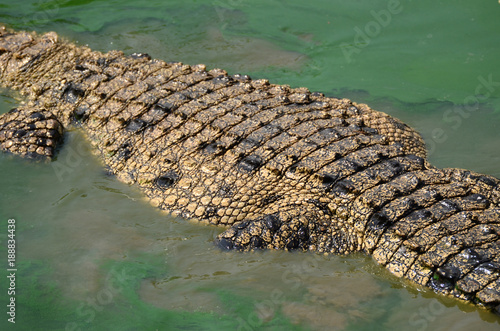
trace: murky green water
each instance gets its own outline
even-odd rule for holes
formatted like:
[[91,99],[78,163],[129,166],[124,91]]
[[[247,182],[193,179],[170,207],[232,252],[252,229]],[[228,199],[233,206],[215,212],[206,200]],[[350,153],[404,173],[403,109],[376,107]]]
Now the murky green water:
[[[303,253],[265,252],[243,254],[222,252],[213,247],[212,239],[222,230],[174,218],[149,206],[138,191],[107,176],[77,131],[68,132],[65,145],[54,162],[39,164],[0,155],[0,232],[3,275],[7,275],[7,219],[16,219],[16,325],[7,322],[8,278],[0,282],[4,311],[0,318],[0,329],[37,330],[398,330],[486,330],[499,328],[499,319],[486,312],[443,298],[393,277],[365,256],[336,257]],[[332,96],[344,96],[400,118],[422,132],[429,146],[431,162],[442,167],[462,167],[500,177],[500,45],[498,41],[500,5],[497,1],[470,2],[402,1],[268,1],[247,0],[169,1],[42,1],[0,1],[0,21],[16,28],[43,31],[53,30],[70,39],[98,50],[122,49],[126,52],[142,51],[160,59],[207,64],[294,86],[305,86]],[[5,90],[0,98],[0,113],[12,108],[19,102]]]

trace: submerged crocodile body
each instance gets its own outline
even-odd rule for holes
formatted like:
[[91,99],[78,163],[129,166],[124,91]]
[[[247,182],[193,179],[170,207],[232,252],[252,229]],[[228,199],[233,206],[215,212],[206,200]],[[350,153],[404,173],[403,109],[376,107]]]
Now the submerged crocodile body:
[[117,50],[104,54],[59,40],[55,33],[39,35],[0,28],[0,84],[20,91],[26,98],[23,104],[0,117],[0,145],[3,150],[28,157],[52,157],[66,127],[80,125],[108,169],[126,183],[138,185],[154,205],[175,215],[230,227],[217,238],[219,246],[230,249],[298,249],[339,254],[364,251],[394,274],[448,295],[500,312],[500,181],[493,177],[459,169],[436,169],[425,160],[425,146],[418,133],[392,117],[345,99],[329,98],[302,88],[294,89],[239,75],[230,76],[223,70],[153,60],[146,54],[125,55]]

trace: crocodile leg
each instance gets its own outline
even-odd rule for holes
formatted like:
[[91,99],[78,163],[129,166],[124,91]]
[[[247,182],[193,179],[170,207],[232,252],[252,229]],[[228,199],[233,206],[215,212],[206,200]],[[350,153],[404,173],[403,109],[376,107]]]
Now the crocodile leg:
[[281,247],[288,250],[297,249],[308,249],[309,238],[308,219],[303,219],[293,220],[286,222],[279,213],[267,215],[254,220],[241,222],[233,226],[220,235],[216,240],[217,245],[222,248],[228,250],[233,249],[244,250],[249,250],[265,248],[271,249],[274,247]]
[[11,153],[30,158],[50,158],[54,155],[56,147],[62,141],[63,128],[55,116],[45,109],[25,107],[18,107],[0,116],[0,149]]
[[[259,249],[298,249],[339,254],[363,251],[373,256],[374,260],[395,275],[432,289],[437,292],[481,305],[500,313],[500,203],[500,181],[493,177],[458,169],[437,169],[417,158],[409,156],[392,161],[393,170],[386,165],[385,179],[374,179],[373,166],[360,171],[349,179],[335,183],[331,190],[334,195],[330,200],[337,201],[345,197],[346,205],[337,205],[338,209],[319,208],[317,202],[306,206],[299,205],[289,208],[277,206],[268,208],[278,211],[262,217],[235,224],[217,237],[217,244],[224,249],[248,250]],[[413,170],[400,173],[403,166]]]
[[324,211],[311,204],[311,206],[290,206],[290,208],[280,208],[277,212],[252,220],[248,220],[234,225],[219,235],[216,241],[217,245],[224,249],[250,250],[257,249],[314,250],[328,251],[337,254],[341,254],[357,250],[357,239],[344,229],[337,222],[325,217]]

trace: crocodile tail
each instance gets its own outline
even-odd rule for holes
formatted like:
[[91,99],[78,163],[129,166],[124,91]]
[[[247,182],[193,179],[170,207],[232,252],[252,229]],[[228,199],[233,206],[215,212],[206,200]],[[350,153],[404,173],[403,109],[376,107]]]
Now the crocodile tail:
[[432,289],[437,292],[488,307],[500,313],[500,181],[496,178],[458,169],[438,169],[430,168],[407,174],[406,182],[415,182],[413,189],[404,193],[393,183],[389,182],[367,191],[359,197],[358,201],[373,208],[365,223],[364,250],[373,255],[374,259],[398,277],[403,277]]

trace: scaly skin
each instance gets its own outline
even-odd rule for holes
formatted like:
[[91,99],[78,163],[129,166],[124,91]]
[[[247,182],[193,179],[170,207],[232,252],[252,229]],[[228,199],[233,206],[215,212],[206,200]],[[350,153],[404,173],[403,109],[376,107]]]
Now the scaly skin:
[[293,89],[240,75],[230,76],[219,68],[207,71],[203,65],[194,66],[151,60],[147,54],[124,55],[115,51],[103,54],[59,40],[55,32],[40,36],[0,28],[0,84],[19,91],[27,98],[25,103],[0,117],[0,146],[5,151],[33,158],[53,156],[65,128],[75,124],[81,126],[106,166],[123,182],[138,185],[154,205],[179,216],[230,227],[217,238],[219,246],[230,249],[299,249],[340,254],[363,251],[394,274],[443,293],[500,311],[500,187],[498,179],[464,170],[434,168],[425,159],[425,146],[418,133],[392,117],[345,99],[328,98],[303,88]]

